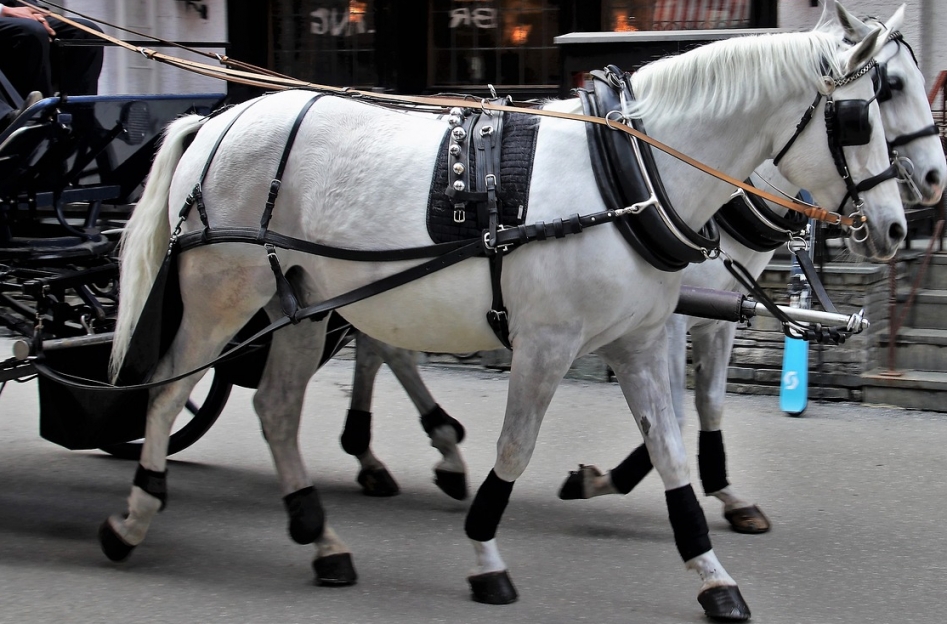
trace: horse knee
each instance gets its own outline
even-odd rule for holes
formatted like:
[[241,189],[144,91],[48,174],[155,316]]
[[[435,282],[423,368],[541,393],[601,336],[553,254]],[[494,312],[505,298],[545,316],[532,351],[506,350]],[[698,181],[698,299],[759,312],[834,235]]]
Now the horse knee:
[[309,486],[284,497],[284,503],[290,519],[289,526],[289,533],[294,542],[301,544],[309,544],[314,542],[322,536],[325,526],[325,514],[318,494],[314,486]]

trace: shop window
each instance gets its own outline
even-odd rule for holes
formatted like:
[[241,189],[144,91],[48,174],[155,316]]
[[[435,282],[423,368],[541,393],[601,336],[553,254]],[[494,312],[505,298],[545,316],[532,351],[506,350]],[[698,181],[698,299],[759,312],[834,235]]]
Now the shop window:
[[373,0],[272,0],[271,29],[270,39],[272,60],[271,65],[276,71],[307,81],[337,86],[372,87],[378,82],[374,56],[375,37]]
[[750,28],[751,0],[603,0],[602,7],[604,29],[617,32],[641,30],[680,30]]
[[552,41],[558,30],[558,3],[553,0],[432,0],[429,81],[434,87],[473,86],[555,86],[559,79],[558,51]]

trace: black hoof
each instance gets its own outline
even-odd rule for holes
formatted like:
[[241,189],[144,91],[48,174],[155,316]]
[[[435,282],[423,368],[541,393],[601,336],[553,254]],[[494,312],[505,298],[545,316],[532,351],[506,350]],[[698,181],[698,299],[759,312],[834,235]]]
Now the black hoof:
[[596,467],[587,465],[580,464],[579,469],[575,471],[571,471],[561,487],[558,495],[561,500],[569,500],[586,499],[592,497],[586,490],[586,482],[588,478],[602,476],[600,471]]
[[357,574],[355,570],[351,554],[347,553],[341,553],[319,558],[313,561],[313,567],[316,579],[316,584],[323,586],[346,586],[355,584],[357,580]]
[[98,533],[99,541],[103,552],[111,561],[118,562],[126,560],[134,550],[135,546],[127,544],[114,530],[107,519],[100,527]]
[[561,487],[557,497],[563,500],[572,500],[583,499],[584,490],[583,483],[584,479],[580,471],[571,471],[569,475]]
[[450,497],[457,500],[465,500],[468,496],[468,489],[467,485],[466,474],[461,472],[455,472],[435,469],[435,478],[434,482],[437,486],[441,490]]
[[468,581],[471,587],[472,598],[475,602],[500,605],[513,603],[517,600],[518,595],[507,571],[480,574],[468,577]]
[[761,534],[769,531],[771,527],[769,520],[758,506],[754,505],[749,507],[737,509],[729,511],[724,514],[725,519],[730,523],[732,529],[736,532],[746,534]]
[[717,621],[745,621],[750,619],[751,613],[737,586],[724,586],[707,589],[699,594],[698,601],[704,609],[707,617]]
[[376,470],[362,469],[357,476],[357,482],[361,485],[363,493],[368,496],[379,497],[389,497],[397,495],[400,491],[399,486],[387,470],[383,468]]

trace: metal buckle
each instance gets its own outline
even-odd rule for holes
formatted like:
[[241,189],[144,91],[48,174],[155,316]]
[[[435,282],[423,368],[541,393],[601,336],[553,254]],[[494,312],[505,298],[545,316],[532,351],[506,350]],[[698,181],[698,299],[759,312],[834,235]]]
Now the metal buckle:
[[453,215],[453,221],[456,223],[464,223],[466,219],[465,206],[462,204],[455,204],[455,207]]
[[[483,243],[484,247],[487,252],[496,252],[505,253],[514,245],[511,243],[496,246],[494,241],[490,241],[490,234],[488,230],[483,231]],[[512,228],[502,225],[497,225],[497,231],[498,233]]]

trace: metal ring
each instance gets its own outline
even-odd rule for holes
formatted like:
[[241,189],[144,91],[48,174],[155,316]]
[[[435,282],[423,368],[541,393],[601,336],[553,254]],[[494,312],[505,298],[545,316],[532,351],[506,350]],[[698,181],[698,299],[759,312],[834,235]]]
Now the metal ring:
[[[853,225],[849,227],[851,239],[857,243],[865,243],[870,237],[870,233],[867,228],[867,220],[864,219],[864,215],[859,210],[850,214],[849,217],[855,220],[855,217],[860,217],[862,218],[857,225]],[[861,239],[856,236],[856,233],[862,230],[864,230],[864,235]]]
[[[605,124],[608,128],[612,130],[616,130],[618,128],[612,127],[611,122],[616,121],[623,125],[627,125],[627,119],[621,112],[616,110],[609,111],[604,117]],[[614,119],[610,116],[614,114],[618,117]]]

